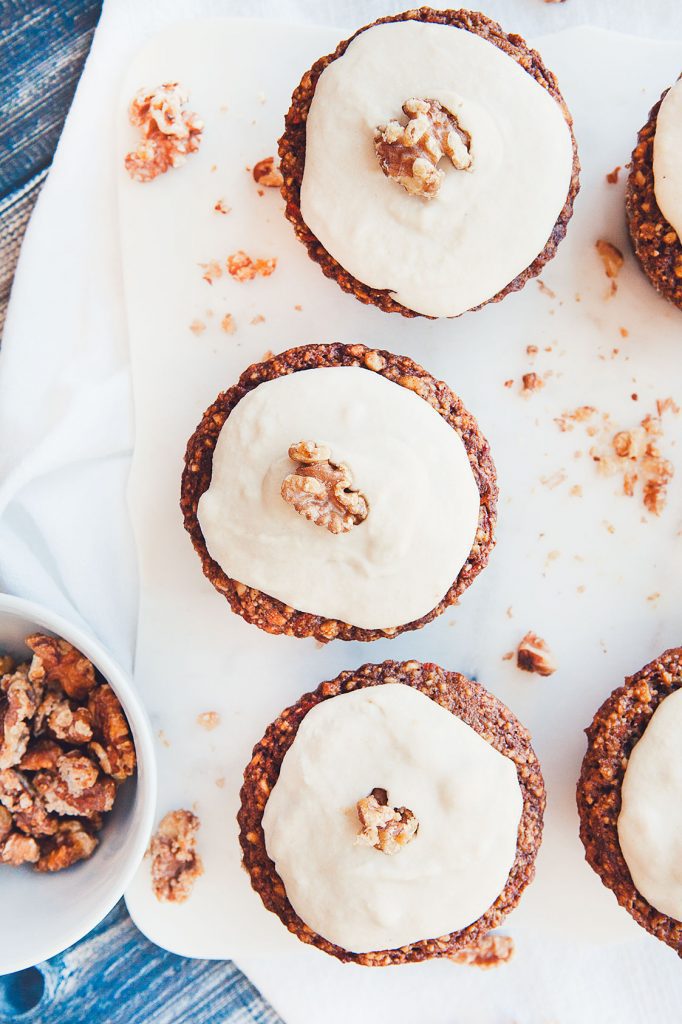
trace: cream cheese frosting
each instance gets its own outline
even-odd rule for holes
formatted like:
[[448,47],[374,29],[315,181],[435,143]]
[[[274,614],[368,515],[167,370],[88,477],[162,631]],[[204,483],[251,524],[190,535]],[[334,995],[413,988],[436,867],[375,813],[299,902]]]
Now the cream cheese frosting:
[[682,237],[682,80],[678,80],[671,88],[662,101],[657,117],[653,153],[654,189],[657,203],[661,211],[678,235]]
[[[508,55],[482,37],[462,29],[410,20],[375,26],[359,34],[341,57],[328,64],[318,80],[307,120],[305,165],[301,188],[301,213],[307,225],[341,266],[370,287],[389,290],[400,304],[429,316],[455,316],[490,299],[530,265],[545,246],[567,198],[572,174],[572,138],[559,103]],[[401,107],[411,97],[438,100],[471,136],[472,170],[459,171],[441,160],[445,176],[437,198],[427,199],[411,195],[382,172],[374,150],[374,129],[392,119],[404,120]]]
[[[439,603],[457,577],[470,552],[477,531],[480,496],[462,439],[429,404],[411,391],[371,371],[357,367],[329,367],[300,371],[261,384],[241,399],[223,425],[214,453],[211,484],[198,503],[198,519],[210,554],[230,577],[260,590],[299,610],[369,629],[385,629],[405,624],[428,613]],[[346,533],[336,534],[303,518],[281,495],[282,480],[295,469],[287,454],[290,445],[309,439],[330,447],[333,461],[346,465],[369,504],[367,519]]]
[[[359,953],[390,949],[457,931],[478,919],[494,902],[506,884],[514,860],[523,802],[515,766],[465,723],[415,688],[399,683],[362,688],[321,702],[305,716],[287,753],[262,817],[266,848],[284,884],[290,904],[305,923],[323,937],[349,951]],[[356,841],[359,826],[355,803],[377,787],[386,789],[390,806],[407,806],[419,820],[415,838],[392,856]]]
[[640,739],[632,751],[622,784],[622,803],[618,823],[619,844],[636,888],[654,908],[678,921],[682,921],[682,689],[677,689],[660,703]]

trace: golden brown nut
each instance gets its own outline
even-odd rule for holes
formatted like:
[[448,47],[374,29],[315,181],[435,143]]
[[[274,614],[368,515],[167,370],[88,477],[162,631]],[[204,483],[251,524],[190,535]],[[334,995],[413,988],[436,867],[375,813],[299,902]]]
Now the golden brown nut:
[[101,684],[89,695],[88,708],[92,717],[95,738],[89,748],[96,756],[104,773],[120,782],[134,774],[136,760],[135,751],[128,724],[116,695],[108,684]]
[[77,819],[67,819],[60,821],[54,836],[40,842],[40,856],[36,864],[36,870],[40,872],[53,872],[65,869],[82,860],[90,857],[98,844],[97,838],[93,836],[87,825]]
[[4,841],[0,842],[0,862],[13,866],[19,866],[26,863],[37,863],[40,854],[39,846],[35,839],[20,832],[12,832]]
[[346,465],[331,463],[329,447],[311,441],[299,441],[288,449],[289,458],[296,463],[294,473],[286,476],[281,487],[281,497],[300,514],[314,524],[324,527],[334,534],[346,532],[365,520],[369,511],[366,499],[359,491],[353,488],[351,474]]
[[542,676],[548,676],[554,673],[558,667],[546,642],[540,637],[529,631],[523,638],[517,649],[517,667],[525,671],[538,674]]
[[356,807],[361,828],[356,837],[356,843],[371,846],[388,855],[395,854],[415,837],[419,823],[412,811],[404,807],[392,808],[388,805],[388,795],[385,789],[375,788],[368,796],[359,800]]
[[168,812],[161,821],[150,845],[152,884],[157,900],[168,902],[183,902],[189,897],[195,881],[203,872],[203,864],[196,851],[196,838],[200,823],[196,815],[187,810],[182,809]]
[[[35,634],[26,638],[26,643],[40,661],[45,673],[46,683],[57,683],[68,697],[77,700],[85,699],[96,683],[94,666],[78,650],[65,640],[40,634]],[[31,670],[34,674],[38,668],[35,657]]]

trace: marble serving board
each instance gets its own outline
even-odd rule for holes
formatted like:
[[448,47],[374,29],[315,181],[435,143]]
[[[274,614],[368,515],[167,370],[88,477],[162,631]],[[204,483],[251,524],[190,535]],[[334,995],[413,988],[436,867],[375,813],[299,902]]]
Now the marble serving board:
[[[125,114],[129,100],[139,87],[179,79],[207,125],[201,149],[185,166],[145,186],[130,181],[121,168],[118,196],[136,411],[136,441],[129,495],[139,555],[140,611],[135,675],[156,729],[160,782],[158,815],[177,807],[193,807],[202,821],[199,846],[206,870],[185,905],[162,905],[152,895],[148,862],[143,863],[127,895],[128,909],[144,934],[181,955],[248,960],[258,953],[288,953],[298,962],[325,959],[292,938],[252,891],[240,863],[235,817],[243,768],[268,723],[300,694],[344,669],[387,658],[432,660],[477,678],[508,704],[531,730],[549,791],[545,835],[535,882],[507,923],[510,933],[596,944],[644,937],[584,862],[573,793],[585,744],[583,730],[610,689],[662,650],[680,641],[682,472],[673,481],[660,518],[646,512],[640,493],[626,498],[621,477],[600,475],[589,449],[607,450],[614,431],[634,427],[668,395],[682,404],[682,315],[658,297],[637,267],[628,245],[623,211],[624,171],[615,185],[605,175],[628,161],[637,131],[660,92],[680,73],[682,45],[648,42],[594,30],[575,30],[538,41],[574,115],[582,166],[582,187],[567,237],[542,279],[500,303],[452,321],[408,320],[361,305],[323,277],[294,236],[277,190],[256,188],[248,168],[274,152],[293,86],[316,57],[333,49],[341,32],[226,19],[194,22],[167,30],[143,49],[125,75],[117,113],[120,156],[136,139]],[[369,645],[313,642],[266,635],[239,619],[205,579],[181,521],[178,501],[185,444],[207,405],[267,350],[324,340],[360,341],[409,355],[450,384],[476,416],[493,449],[500,482],[498,544],[489,566],[457,606],[421,631]],[[200,265],[239,250],[279,261],[270,278],[240,284],[225,275],[209,284]],[[560,666],[549,679],[521,673],[506,656],[529,629],[546,638]],[[613,295],[594,244],[602,237],[622,249],[626,260]],[[682,417],[667,411],[659,448],[674,464],[679,459]],[[562,432],[556,419],[584,404],[596,407],[593,418]],[[545,382],[543,388],[523,396],[520,377],[532,370]],[[220,725],[208,733],[196,719],[209,710],[220,715]],[[220,325],[229,312],[237,329],[229,334]],[[231,208],[227,215],[213,209],[219,200]]]

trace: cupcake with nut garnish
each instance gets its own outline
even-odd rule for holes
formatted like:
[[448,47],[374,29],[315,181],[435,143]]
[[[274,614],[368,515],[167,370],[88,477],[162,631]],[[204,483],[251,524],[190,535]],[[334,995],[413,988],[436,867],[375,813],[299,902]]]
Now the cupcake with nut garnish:
[[431,664],[388,661],[344,673],[300,698],[268,727],[245,771],[238,817],[243,858],[253,886],[265,905],[300,939],[341,960],[369,966],[382,966],[442,957],[457,959],[503,921],[534,877],[534,863],[541,840],[545,794],[541,771],[526,730],[509,710],[480,684]]
[[319,639],[372,640],[419,628],[454,604],[487,562],[493,543],[497,491],[495,471],[488,445],[473,418],[453,391],[409,358],[357,345],[335,343],[294,348],[248,368],[234,386],[217,397],[188,442],[181,501],[185,524],[207,577],[238,614],[267,632]]
[[579,186],[579,165],[570,115],[553,74],[518,35],[509,35],[484,15],[465,11],[437,11],[426,7],[381,19],[363,28],[308,70],[294,93],[279,146],[286,214],[309,253],[324,273],[359,300],[405,316],[454,317],[518,290],[553,258],[565,233]]
[[682,876],[680,869],[682,838],[682,647],[668,650],[631,677],[604,702],[587,731],[588,747],[582,766],[577,795],[581,835],[588,863],[639,925],[682,955]]
[[637,145],[632,155],[626,193],[626,207],[629,230],[636,257],[650,282],[659,293],[678,308],[682,309],[682,147],[682,78],[666,92],[650,112],[647,122],[639,133]]

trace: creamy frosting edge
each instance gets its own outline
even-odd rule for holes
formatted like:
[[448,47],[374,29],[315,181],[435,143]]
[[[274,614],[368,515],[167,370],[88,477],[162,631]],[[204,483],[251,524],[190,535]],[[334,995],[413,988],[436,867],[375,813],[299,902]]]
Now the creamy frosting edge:
[[682,237],[682,81],[678,80],[671,88],[663,99],[657,116],[653,155],[654,189],[657,203],[662,213],[680,237]]
[[[342,56],[326,66],[317,83],[307,120],[306,157],[301,190],[302,218],[334,258],[355,277],[374,288],[390,290],[398,302],[415,311],[434,316],[455,316],[488,300],[526,269],[544,248],[566,200],[572,173],[572,139],[560,104],[505,52],[476,34],[454,27],[407,21],[374,26],[357,37]],[[430,200],[412,196],[382,173],[374,152],[373,135],[376,126],[401,115],[402,103],[412,96],[437,99],[455,113],[472,137],[473,170],[458,171],[441,161],[446,174],[439,196]]]
[[[461,720],[416,689],[396,682],[353,691],[321,702],[306,715],[283,761],[279,777],[268,799],[263,816],[266,849],[284,883],[288,899],[301,919],[319,934],[347,950],[359,953],[396,948],[416,941],[442,936],[473,923],[491,906],[505,886],[514,861],[523,801],[515,765]],[[354,842],[359,827],[355,803],[375,787],[386,788],[391,806],[406,806],[416,815],[420,826],[413,840],[393,856]]]
[[[458,434],[429,404],[411,391],[371,371],[357,367],[329,367],[301,371],[264,382],[241,399],[224,424],[215,447],[211,484],[198,503],[198,519],[210,554],[230,577],[260,590],[298,610],[370,629],[392,628],[428,614],[446,594],[469,555],[477,531],[480,496],[464,444]],[[333,459],[350,467],[354,484],[368,497],[370,509],[367,519],[348,533],[336,535],[304,519],[280,497],[281,481],[295,468],[287,454],[288,446],[305,438],[329,444]]]
[[622,801],[618,824],[618,832],[621,849],[636,888],[654,908],[678,921],[682,921],[682,688],[665,697],[658,706],[639,741],[632,750],[623,780],[621,793]]

